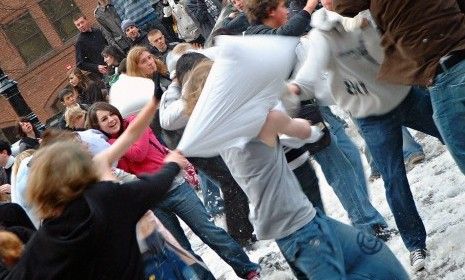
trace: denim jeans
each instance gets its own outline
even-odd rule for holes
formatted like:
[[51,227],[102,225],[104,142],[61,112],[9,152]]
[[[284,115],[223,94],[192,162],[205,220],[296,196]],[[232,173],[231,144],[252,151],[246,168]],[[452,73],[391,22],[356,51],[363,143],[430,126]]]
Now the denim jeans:
[[219,188],[213,180],[208,177],[205,173],[199,170],[198,174],[200,178],[200,187],[202,191],[203,199],[203,203],[208,213],[212,216],[218,215],[224,213],[224,201],[221,196]]
[[[403,140],[402,144],[404,161],[408,162],[410,157],[417,155],[424,155],[424,152],[422,147],[415,139],[411,134],[406,127],[402,126],[402,140]],[[379,172],[375,165],[370,152],[369,149],[366,149],[365,154],[366,157],[371,169],[372,174],[375,173],[375,174],[379,174]]]
[[194,269],[183,261],[178,254],[175,253],[170,246],[168,246],[162,236],[158,232],[154,232],[148,237],[145,240],[149,249],[143,255],[145,279],[152,279],[149,277],[156,277],[153,279],[192,280],[201,280],[196,274]]
[[320,107],[324,119],[330,125],[331,137],[331,144],[314,155],[315,159],[320,166],[328,182],[338,197],[343,207],[348,213],[349,218],[354,226],[359,229],[372,233],[374,225],[378,224],[387,226],[385,221],[381,214],[374,208],[369,199],[364,171],[360,156],[360,152],[345,132],[344,124],[341,119],[334,115],[328,107]]
[[278,246],[286,259],[303,272],[308,279],[384,279],[388,280],[401,279],[410,279],[400,263],[386,245],[378,238],[329,218],[318,212],[314,219],[302,228],[286,237],[276,240]]
[[385,187],[387,201],[390,207],[392,212],[401,236],[408,250],[421,249],[425,248],[426,233],[424,225],[418,213],[410,188],[406,173],[402,149],[402,125],[411,128],[441,139],[441,138],[432,118],[432,110],[429,92],[413,86],[409,93],[403,102],[398,106],[387,114],[380,116],[375,116],[355,119],[365,141],[373,157],[373,159],[383,179]]
[[454,159],[461,171],[465,174],[465,60],[464,60],[448,70],[436,76],[433,85],[429,88],[433,110],[433,119],[439,130],[450,153]]
[[191,229],[202,241],[216,252],[224,261],[230,265],[239,277],[245,278],[249,272],[254,271],[259,269],[259,265],[252,262],[236,241],[229,236],[222,228],[218,227],[210,220],[211,216],[206,212],[205,208],[193,189],[187,183],[183,183],[172,191],[168,192],[164,200],[155,206],[165,212],[163,215],[159,210],[154,209],[156,215],[164,225],[184,248],[193,254],[191,246],[180,225],[178,219],[172,214],[175,214],[187,224]]

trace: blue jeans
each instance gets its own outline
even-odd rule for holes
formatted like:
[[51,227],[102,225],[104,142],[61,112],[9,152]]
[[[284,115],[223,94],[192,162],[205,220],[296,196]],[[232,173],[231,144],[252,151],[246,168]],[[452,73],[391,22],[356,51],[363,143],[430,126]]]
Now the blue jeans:
[[424,225],[417,211],[407,178],[403,156],[402,147],[402,126],[406,126],[411,128],[441,139],[441,138],[432,118],[432,110],[430,96],[428,92],[419,88],[413,87],[403,102],[398,106],[387,114],[380,116],[375,116],[355,119],[365,141],[373,157],[373,159],[383,179],[385,187],[387,200],[392,212],[401,236],[408,250],[421,249],[425,248],[426,233]]
[[[192,253],[193,251],[188,240],[183,231],[174,213],[187,224],[191,229],[202,241],[216,252],[224,261],[230,265],[238,276],[245,279],[248,273],[259,269],[259,265],[252,262],[236,241],[233,240],[222,228],[218,227],[210,220],[211,216],[206,212],[205,208],[193,189],[187,183],[183,183],[172,191],[168,192],[164,200],[156,205],[155,213],[159,219],[185,249]],[[203,279],[199,274],[199,278]],[[162,210],[161,212],[157,208]]]
[[200,179],[200,187],[202,191],[203,199],[203,203],[208,213],[212,216],[218,215],[224,213],[224,201],[221,196],[219,188],[213,180],[208,177],[205,173],[200,170],[198,172]]
[[[409,158],[416,155],[424,155],[424,152],[422,147],[415,139],[411,134],[406,127],[402,126],[402,138],[403,142],[402,144],[404,161],[408,162]],[[370,152],[368,148],[365,153],[366,157],[371,169],[372,174],[375,173],[375,174],[379,174],[379,172],[375,165]]]
[[439,130],[450,153],[454,159],[461,171],[465,174],[465,90],[465,60],[464,60],[448,70],[436,76],[434,80],[434,84],[429,88],[433,110],[433,119]]
[[157,232],[155,232],[145,239],[149,250],[142,255],[143,257],[144,265],[145,279],[150,279],[150,277],[156,277],[153,279],[193,280],[200,280],[192,267],[187,265],[180,257],[180,256],[173,251],[170,246],[167,245],[163,237]]
[[327,217],[319,212],[314,219],[302,228],[286,237],[276,240],[278,246],[286,259],[305,273],[307,279],[384,279],[388,280],[401,279],[410,279],[400,263],[386,245],[379,239],[354,228]]
[[360,152],[345,132],[344,123],[341,119],[334,115],[328,107],[320,107],[324,119],[330,125],[331,137],[331,144],[314,155],[315,159],[321,167],[329,185],[331,186],[338,197],[343,207],[348,213],[349,218],[354,226],[359,229],[372,233],[373,231],[372,227],[377,224],[387,226],[385,221],[381,214],[374,208],[369,199],[364,171],[360,156]]

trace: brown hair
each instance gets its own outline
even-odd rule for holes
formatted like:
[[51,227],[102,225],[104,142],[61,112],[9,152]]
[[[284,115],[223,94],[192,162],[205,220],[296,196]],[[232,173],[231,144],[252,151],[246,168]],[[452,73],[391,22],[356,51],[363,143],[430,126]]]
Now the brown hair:
[[120,130],[118,134],[121,135],[123,132],[125,128],[124,127],[124,121],[122,116],[119,110],[114,106],[108,103],[104,102],[95,102],[89,109],[87,113],[86,126],[88,128],[96,129],[100,131],[106,135],[106,133],[105,132],[101,130],[98,119],[97,115],[97,111],[107,111],[118,116],[121,126],[120,125]]
[[20,259],[24,249],[24,245],[20,239],[14,233],[2,230],[0,233],[0,257],[5,265],[9,268],[13,267]]
[[79,81],[75,88],[79,89],[77,90],[82,90],[87,89],[92,80],[85,71],[83,71],[80,69],[76,67],[68,71],[68,72],[67,78],[68,77],[72,74],[78,78],[79,80]]
[[92,161],[91,155],[83,149],[83,145],[69,141],[65,141],[52,144],[46,147],[39,149],[35,154],[28,179],[27,194],[27,200],[37,212],[37,216],[42,219],[53,218],[60,216],[64,208],[72,201],[79,197],[89,185],[97,182],[99,178]]
[[31,123],[36,138],[39,138],[40,136],[40,134],[36,127],[33,125],[32,124],[30,120],[26,117],[21,117],[18,122],[16,129],[17,131],[17,136],[18,134],[19,138],[23,138],[27,137],[26,133],[22,130],[22,128],[20,124],[22,122],[26,122]]
[[211,69],[214,62],[209,60],[204,60],[198,64],[191,72],[188,77],[187,81],[185,84],[184,91],[183,95],[185,103],[184,112],[187,116],[191,115],[199,98]]
[[[150,77],[146,77],[141,71],[138,66],[139,60],[140,62],[140,57],[144,51],[146,51],[150,53],[148,49],[145,47],[140,46],[136,46],[132,48],[131,49],[128,54],[126,60],[126,74],[129,76],[143,77],[148,78],[152,78]],[[155,57],[151,54],[152,57],[154,58],[157,69],[157,72],[165,76],[169,75],[168,73],[167,66],[159,59]]]
[[40,144],[40,148],[42,148],[58,142],[69,141],[74,141],[78,139],[78,135],[74,132],[67,130],[58,129],[54,128],[48,128],[43,134],[41,143]]
[[87,17],[82,13],[77,13],[75,14],[74,14],[72,18],[74,23],[74,21],[76,21],[82,17],[82,18],[87,19]]
[[245,12],[248,18],[251,23],[261,23],[266,19],[269,17],[269,12],[272,10],[276,9],[283,0],[245,0]]

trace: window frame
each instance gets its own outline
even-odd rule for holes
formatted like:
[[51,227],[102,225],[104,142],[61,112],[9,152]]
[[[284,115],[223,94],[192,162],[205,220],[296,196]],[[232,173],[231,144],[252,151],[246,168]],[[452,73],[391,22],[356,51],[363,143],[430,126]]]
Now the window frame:
[[[26,12],[13,20],[2,26],[3,31],[5,34],[8,40],[15,48],[26,65],[29,66],[43,57],[54,50],[50,43],[35,19],[30,11],[26,11]],[[15,25],[20,21],[24,20],[28,17],[30,19],[32,24],[36,29],[32,34],[25,38],[17,41],[16,40],[15,36],[12,35],[16,28]],[[33,56],[29,57],[24,51],[23,47],[25,43],[30,42],[32,38],[36,37],[37,36],[46,43],[45,48],[38,56]]]
[[[73,38],[79,34],[77,28],[73,34],[65,34],[62,21],[65,18],[70,17],[72,21],[73,13],[82,13],[80,9],[75,0],[65,0],[70,2],[75,7],[68,10],[63,14],[56,18],[52,18],[52,14],[48,13],[51,11],[45,7],[50,6],[45,2],[50,2],[54,0],[43,0],[38,3],[41,9],[57,34],[61,41],[61,42],[65,43]],[[63,0],[59,2],[64,2]]]

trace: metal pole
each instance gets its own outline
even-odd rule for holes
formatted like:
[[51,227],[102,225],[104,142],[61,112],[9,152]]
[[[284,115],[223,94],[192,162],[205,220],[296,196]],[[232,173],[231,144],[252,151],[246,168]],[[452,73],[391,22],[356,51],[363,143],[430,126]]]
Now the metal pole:
[[45,129],[45,125],[40,122],[38,118],[28,105],[22,96],[18,88],[16,81],[8,79],[8,77],[0,67],[0,95],[6,98],[6,99],[10,104],[16,113],[20,117],[24,117],[28,119],[34,127],[35,127],[41,132]]

